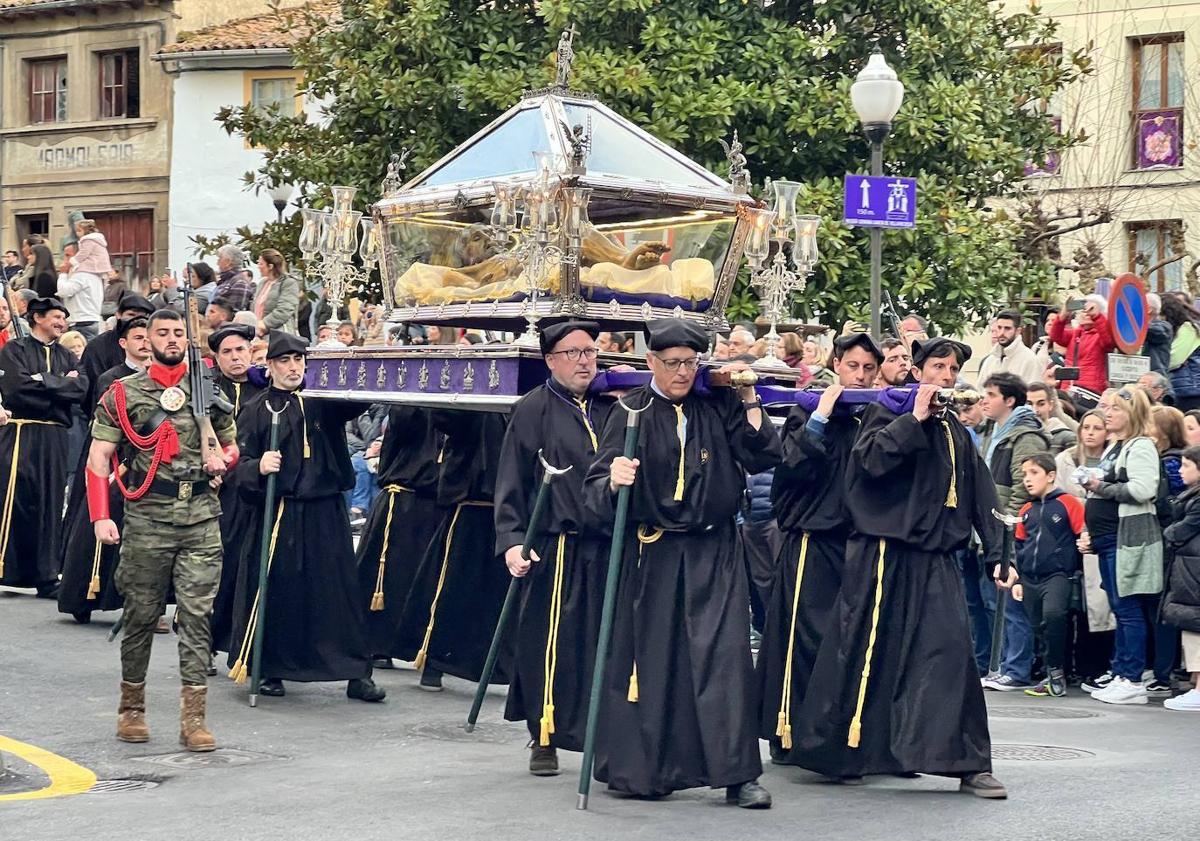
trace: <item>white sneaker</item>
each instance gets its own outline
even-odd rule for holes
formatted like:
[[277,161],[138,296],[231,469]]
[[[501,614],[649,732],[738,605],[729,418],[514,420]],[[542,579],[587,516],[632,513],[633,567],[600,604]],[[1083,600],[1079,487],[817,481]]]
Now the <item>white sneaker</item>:
[[1165,700],[1163,704],[1164,708],[1176,711],[1200,712],[1200,690],[1194,688],[1179,696]]
[[1126,705],[1148,704],[1148,695],[1143,684],[1133,682],[1121,677],[1116,677],[1106,689],[1092,693],[1092,698],[1109,704]]

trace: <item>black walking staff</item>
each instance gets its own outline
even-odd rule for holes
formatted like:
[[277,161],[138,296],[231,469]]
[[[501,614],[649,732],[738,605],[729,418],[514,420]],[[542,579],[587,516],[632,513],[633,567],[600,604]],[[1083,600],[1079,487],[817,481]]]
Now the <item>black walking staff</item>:
[[[1006,605],[1009,591],[1003,587],[998,587],[996,606],[993,624],[988,678],[999,676],[1001,653],[1003,643]],[[1005,525],[998,581],[1008,582],[1013,545],[1015,526],[1022,521],[1021,517],[1003,515],[993,508],[992,515]]]
[[[467,733],[473,732],[498,657],[505,628],[514,603],[521,578],[513,577],[509,585],[500,613],[496,627],[465,727]],[[549,494],[549,487],[555,478],[572,470],[573,465],[561,469],[554,467],[547,462],[539,448],[537,456],[543,468],[543,473],[527,528],[521,552],[522,559],[530,561],[537,528]]]
[[[256,597],[256,610],[252,608],[253,640],[249,701],[250,707],[256,707],[260,687],[268,584],[276,490],[277,472],[272,472],[267,477],[265,492],[262,539],[260,545],[259,585]],[[271,420],[268,451],[275,452],[279,445],[279,427],[280,417],[287,407],[277,411],[273,409],[268,401],[263,403],[271,414]]]
[[[585,744],[578,791],[577,809],[587,810],[594,759],[597,723],[604,671],[611,639],[626,524],[632,485],[619,487],[613,529],[613,534],[608,563],[606,584],[598,642],[592,677],[585,736]],[[637,449],[639,416],[651,403],[635,410],[618,398],[620,404],[627,414],[623,456],[627,459],[633,459]]]

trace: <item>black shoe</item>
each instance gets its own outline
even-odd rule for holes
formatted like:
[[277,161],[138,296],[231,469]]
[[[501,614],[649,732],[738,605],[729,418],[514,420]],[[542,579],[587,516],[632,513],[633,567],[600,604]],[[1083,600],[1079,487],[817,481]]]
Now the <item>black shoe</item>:
[[395,663],[391,657],[373,657],[372,664],[373,669],[392,670],[396,669]]
[[835,776],[831,775],[825,777],[826,781],[831,784],[850,786],[861,786],[866,784],[865,778],[861,775],[849,775]]
[[259,687],[259,694],[270,697],[284,697],[285,691],[282,680],[269,678],[262,681]]
[[72,616],[77,624],[85,625],[91,623],[91,611],[85,610],[72,613]]
[[736,804],[739,808],[752,809],[771,809],[772,799],[768,791],[756,781],[752,781],[738,785],[726,787],[726,802]]
[[529,772],[535,776],[557,776],[560,772],[556,749],[551,746],[542,746],[533,744],[529,764]]
[[770,760],[772,764],[781,765],[786,764],[785,760],[788,753],[777,740],[773,739],[769,741]]
[[419,687],[424,690],[432,692],[439,692],[443,691],[442,678],[443,673],[435,669],[427,667],[422,672]]
[[1007,792],[1005,787],[989,773],[983,772],[966,775],[962,779],[960,785],[960,791],[968,792],[982,798],[991,799],[1007,799]]
[[371,703],[380,702],[386,698],[386,691],[374,683],[370,677],[362,679],[353,679],[348,682],[346,693],[349,698]]
[[209,663],[206,669],[206,676],[212,677],[217,675],[217,668],[214,661],[213,657],[210,655]]
[[53,582],[53,583],[38,585],[36,589],[36,598],[40,599],[53,600],[58,599],[59,589],[59,582]]

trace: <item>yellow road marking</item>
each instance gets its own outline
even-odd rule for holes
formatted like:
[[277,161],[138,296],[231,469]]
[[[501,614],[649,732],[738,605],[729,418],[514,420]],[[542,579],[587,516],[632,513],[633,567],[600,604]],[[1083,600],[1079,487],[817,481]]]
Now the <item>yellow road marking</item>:
[[69,760],[36,746],[0,736],[0,751],[14,755],[44,772],[49,779],[49,785],[39,790],[0,795],[0,802],[8,801],[41,799],[81,794],[90,790],[98,780],[92,771]]

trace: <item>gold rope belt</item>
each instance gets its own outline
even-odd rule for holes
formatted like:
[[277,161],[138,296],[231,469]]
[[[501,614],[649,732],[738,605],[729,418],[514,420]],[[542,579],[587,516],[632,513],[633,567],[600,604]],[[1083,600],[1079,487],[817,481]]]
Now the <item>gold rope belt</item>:
[[565,559],[566,532],[558,535],[553,585],[549,616],[549,627],[544,658],[544,671],[543,706],[539,744],[544,747],[550,745],[550,736],[555,732],[554,713],[554,679],[557,665],[558,639],[561,617]]
[[871,661],[876,640],[881,606],[886,548],[886,540],[880,538],[876,575],[876,582],[870,630],[861,677],[855,713],[849,726],[847,745],[852,748],[859,747],[861,736],[861,720],[864,707],[871,667]]
[[393,518],[395,495],[402,492],[413,492],[409,488],[396,484],[387,485],[383,490],[389,494],[388,503],[388,508],[381,552],[379,557],[377,579],[369,610],[377,612],[384,610],[384,596],[383,589],[386,561]]
[[[255,595],[245,633],[238,657],[228,675],[238,683],[244,683],[247,677],[247,664],[254,635],[259,617],[259,612],[261,589]],[[281,497],[271,534],[268,552],[267,565],[268,576],[272,565],[281,521],[285,507],[285,498]]]
[[3,535],[0,539],[0,577],[4,576],[4,564],[9,543],[12,520],[12,511],[15,501],[15,491],[18,471],[17,467],[20,450],[21,432],[24,426],[32,424],[54,426],[62,428],[62,424],[53,421],[38,419],[23,419],[11,418],[7,425],[16,426],[12,454],[9,467],[9,474],[2,514],[0,512],[0,531]]
[[781,746],[789,751],[792,747],[792,728],[790,722],[790,710],[792,695],[793,658],[800,593],[803,579],[810,534],[806,531],[803,535],[797,564],[789,636],[776,734],[781,740]]
[[423,670],[427,657],[430,643],[435,624],[438,605],[444,586],[447,573],[453,539],[457,522],[463,506],[493,507],[493,502],[473,501],[462,501],[457,504],[449,526],[440,574],[433,599],[430,608],[430,617],[421,647],[413,661],[415,668],[419,671]]

